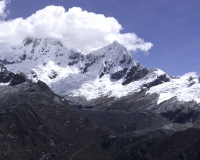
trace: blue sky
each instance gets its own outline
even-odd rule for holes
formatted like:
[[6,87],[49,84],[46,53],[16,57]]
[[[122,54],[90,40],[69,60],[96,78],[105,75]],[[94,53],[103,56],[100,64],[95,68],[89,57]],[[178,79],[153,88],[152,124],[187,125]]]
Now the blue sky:
[[122,33],[134,33],[146,42],[150,42],[154,45],[149,51],[148,57],[146,54],[142,54],[138,52],[134,55],[136,59],[148,68],[159,68],[171,75],[182,75],[185,73],[194,71],[200,74],[199,64],[200,58],[200,0],[166,0],[168,1],[160,0],[89,0],[33,0],[35,1],[27,0],[12,0],[7,7],[10,13],[5,20],[14,19],[20,17],[26,18],[30,16],[38,10],[40,10],[49,5],[62,6],[67,10],[75,6],[97,14],[102,14],[106,17],[113,17],[120,23],[123,28]]

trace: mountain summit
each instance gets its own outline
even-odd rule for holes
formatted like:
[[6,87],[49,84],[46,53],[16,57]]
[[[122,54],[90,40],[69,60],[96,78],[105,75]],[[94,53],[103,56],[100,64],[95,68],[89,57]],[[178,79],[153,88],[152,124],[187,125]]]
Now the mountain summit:
[[[200,96],[193,95],[193,90],[198,91],[200,87],[199,82],[199,77],[195,74],[188,74],[182,77],[169,77],[166,73],[159,69],[148,69],[139,63],[125,47],[116,41],[106,46],[92,52],[86,55],[74,49],[69,49],[62,44],[59,40],[50,38],[42,39],[27,38],[18,46],[12,47],[9,52],[4,52],[0,54],[0,61],[6,65],[7,69],[16,72],[19,70],[23,71],[28,77],[34,81],[42,80],[56,93],[70,100],[76,97],[82,97],[82,101],[76,102],[77,103],[87,102],[102,97],[107,97],[118,98],[138,92],[146,88],[147,90],[146,94],[151,94],[155,93],[159,95],[158,104],[173,97],[175,97],[179,100],[184,100],[188,101],[193,100],[200,102]],[[186,85],[185,93],[180,92],[184,87]],[[181,98],[184,93],[186,99]],[[194,96],[186,96],[190,93]]]
[[[116,41],[104,47],[85,55],[81,53],[74,49],[69,49],[63,46],[59,40],[55,39],[45,38],[47,39],[40,39],[26,38],[21,45],[12,48],[12,53],[1,53],[0,60],[6,64],[8,69],[16,72],[16,71],[20,70],[27,74],[29,78],[35,81],[42,80],[48,84],[55,92],[61,95],[73,95],[77,92],[84,96],[88,90],[88,88],[86,92],[81,90],[86,86],[90,85],[94,86],[98,86],[93,93],[92,91],[93,96],[88,96],[91,98],[98,97],[100,93],[96,93],[97,89],[102,88],[106,85],[110,84],[111,86],[115,85],[115,88],[123,88],[123,86],[140,79],[145,77],[149,72],[149,70],[136,61],[131,53],[122,45]],[[111,91],[107,90],[103,91],[103,95],[109,95]],[[99,86],[92,84],[96,83],[96,79],[100,81]],[[114,96],[118,95],[117,94],[113,92]],[[124,94],[118,96],[118,97],[124,95]],[[99,91],[102,93],[102,90]]]

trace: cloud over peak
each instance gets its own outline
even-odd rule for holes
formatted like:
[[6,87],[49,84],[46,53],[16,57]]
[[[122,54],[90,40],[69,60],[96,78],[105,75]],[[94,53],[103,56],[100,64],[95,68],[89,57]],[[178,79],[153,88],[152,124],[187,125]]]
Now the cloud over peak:
[[[116,40],[122,44],[122,45],[126,46],[128,50],[133,51],[142,50],[140,51],[147,52],[153,46],[150,42],[146,42],[142,39],[137,37],[136,33],[127,33],[123,34],[119,32],[123,29],[121,25],[115,18],[111,17],[106,17],[102,14],[97,14],[92,12],[84,11],[81,8],[77,7],[70,8],[67,12],[64,7],[60,6],[48,6],[43,9],[38,11],[25,19],[19,18],[7,21],[0,21],[0,41],[9,43],[14,44],[18,44],[22,41],[27,37],[42,38],[57,38],[62,41],[63,44],[69,48],[75,48],[87,53],[91,51],[99,48],[112,42]],[[1,14],[1,7],[0,12]]]

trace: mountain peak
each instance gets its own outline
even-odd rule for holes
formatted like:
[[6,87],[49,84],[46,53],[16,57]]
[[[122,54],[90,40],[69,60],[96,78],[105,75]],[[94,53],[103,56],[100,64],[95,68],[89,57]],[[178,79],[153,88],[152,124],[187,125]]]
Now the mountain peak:
[[133,58],[133,55],[128,51],[126,47],[121,44],[117,41],[113,41],[113,42],[101,48],[90,53],[91,54],[97,56],[104,56],[108,58],[108,57],[112,57],[112,56],[116,57],[117,55],[118,59],[120,57],[124,57],[122,56],[127,55]]
[[114,44],[118,44],[118,41],[114,40],[113,43]]
[[117,41],[116,40],[114,41],[110,44],[107,46],[114,47],[112,48],[119,47],[127,49],[126,48],[126,47],[121,44]]

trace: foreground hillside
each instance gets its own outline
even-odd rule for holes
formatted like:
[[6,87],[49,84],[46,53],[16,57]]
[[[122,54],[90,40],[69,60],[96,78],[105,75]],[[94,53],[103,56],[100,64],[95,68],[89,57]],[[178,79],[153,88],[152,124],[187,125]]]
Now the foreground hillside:
[[[49,89],[45,83],[39,81],[36,83],[28,82],[13,86],[0,86],[0,145],[1,143],[0,152],[0,159],[16,159],[20,160],[25,159],[69,159],[75,157],[81,157],[84,155],[85,158],[94,157],[98,156],[103,159],[108,155],[103,150],[101,146],[103,142],[102,136],[103,134],[103,128],[98,130],[98,125],[96,125],[82,115],[76,110],[62,100],[61,97],[55,94]],[[80,151],[84,150],[84,152]]]

